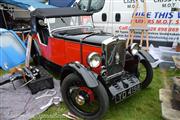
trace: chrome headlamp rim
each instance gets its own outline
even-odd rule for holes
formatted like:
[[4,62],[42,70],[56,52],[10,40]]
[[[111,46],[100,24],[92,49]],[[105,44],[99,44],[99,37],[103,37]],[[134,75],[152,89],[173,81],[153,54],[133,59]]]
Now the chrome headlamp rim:
[[[99,53],[95,52],[93,52],[89,54],[87,60],[87,62],[91,68],[96,68],[100,66],[101,62],[101,55],[100,57]],[[93,63],[92,62],[95,57],[99,57],[99,59],[98,63],[95,64]],[[94,58],[93,59],[93,57],[94,57]]]
[[140,49],[140,47],[137,43],[133,43],[129,46],[128,50],[130,54],[135,55],[137,54]]

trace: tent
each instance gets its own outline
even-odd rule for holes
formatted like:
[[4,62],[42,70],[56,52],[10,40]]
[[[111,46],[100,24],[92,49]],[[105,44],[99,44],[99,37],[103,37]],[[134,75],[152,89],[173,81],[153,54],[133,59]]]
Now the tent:
[[0,0],[0,8],[1,6],[0,15],[0,28],[4,28],[9,29],[18,30],[22,31],[20,29],[23,25],[23,28],[28,29],[29,29],[30,16],[30,12],[31,12],[38,8],[54,8],[56,7],[51,5],[47,5],[43,3],[39,0]]
[[71,7],[76,0],[49,0],[49,5],[51,5],[59,7]]
[[5,70],[8,70],[20,64],[24,63],[26,54],[26,47],[24,43],[22,41],[16,34],[16,33],[10,30],[8,30],[0,28],[0,67]]
[[55,7],[51,5],[46,5],[46,4],[39,2],[41,1],[33,0],[0,0],[0,3],[5,3],[11,5],[13,5],[19,7],[23,9],[30,10],[31,11],[38,8],[51,8]]

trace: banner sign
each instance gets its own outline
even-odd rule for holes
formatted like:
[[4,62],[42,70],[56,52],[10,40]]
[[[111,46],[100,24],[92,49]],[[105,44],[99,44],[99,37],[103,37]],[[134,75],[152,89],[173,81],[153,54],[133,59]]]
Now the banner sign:
[[[179,8],[180,6],[180,0],[147,0],[147,13],[146,15],[148,19],[149,35],[149,39],[153,41],[169,41],[171,42],[176,41],[180,41],[180,11],[171,11],[173,7],[174,8]],[[122,20],[117,29],[116,27],[116,31],[119,31],[119,36],[127,38],[128,36],[128,32],[130,24],[130,21],[132,17],[132,13],[134,10],[136,5],[135,1],[137,0],[123,0],[122,7],[121,7],[123,11],[121,16],[122,16]],[[140,0],[139,3],[139,11],[137,11],[136,16],[144,16],[145,14],[143,11],[144,6],[143,5],[143,1],[145,0]],[[136,36],[135,35],[135,39],[140,39],[140,34]],[[142,20],[136,20],[137,24],[138,23],[142,22]],[[129,10],[129,15],[127,15],[127,14]],[[127,11],[124,12],[124,9],[125,10]],[[129,21],[129,23],[126,22]]]

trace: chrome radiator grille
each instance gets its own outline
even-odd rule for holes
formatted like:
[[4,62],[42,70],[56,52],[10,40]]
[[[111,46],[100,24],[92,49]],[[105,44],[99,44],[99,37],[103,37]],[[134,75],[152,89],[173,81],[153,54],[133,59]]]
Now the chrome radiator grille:
[[115,40],[117,41],[113,41],[109,43],[103,47],[105,55],[105,65],[107,69],[108,75],[109,76],[113,75],[114,74],[118,73],[122,71],[124,67],[125,61],[126,48],[125,43],[126,43],[125,40]]

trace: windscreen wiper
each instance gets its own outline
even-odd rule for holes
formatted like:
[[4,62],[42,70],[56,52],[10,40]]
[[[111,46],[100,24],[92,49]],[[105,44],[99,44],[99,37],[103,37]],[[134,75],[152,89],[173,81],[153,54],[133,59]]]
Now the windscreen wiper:
[[61,17],[60,16],[61,21],[65,24],[68,25],[65,20]]
[[94,32],[90,34],[81,39],[81,40],[85,40],[85,39],[94,35],[97,35],[103,33],[101,32]]

